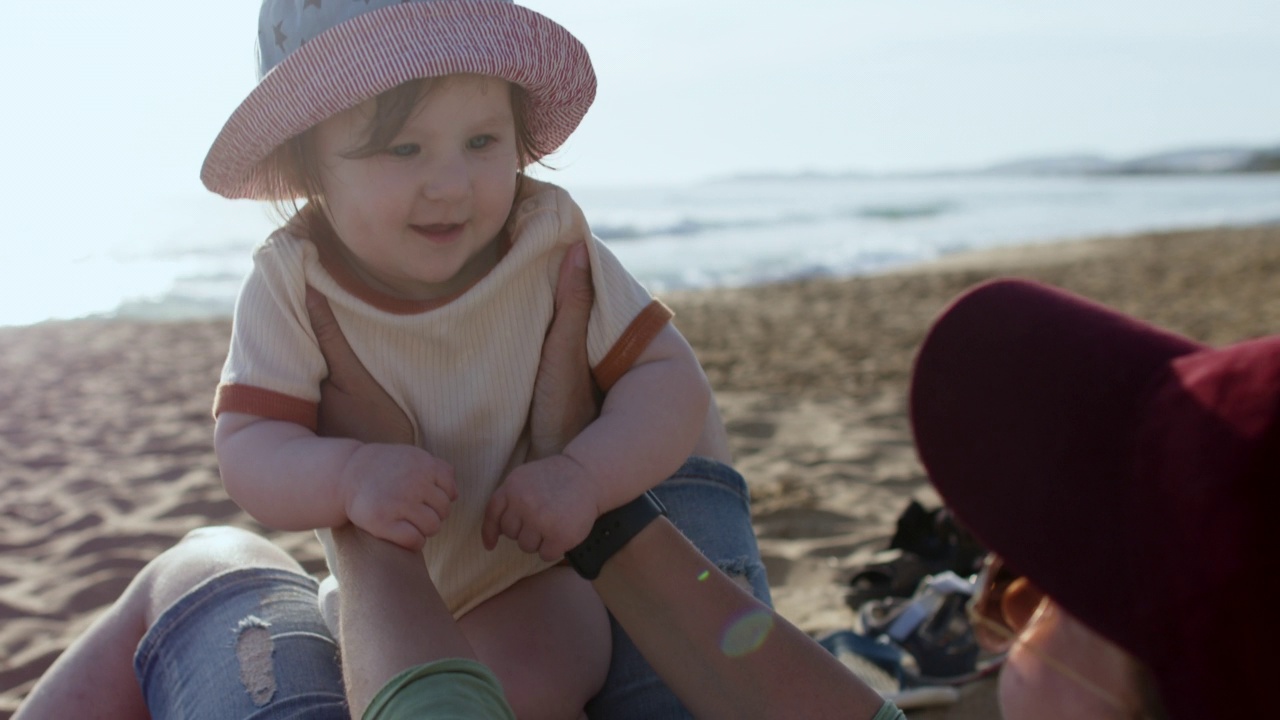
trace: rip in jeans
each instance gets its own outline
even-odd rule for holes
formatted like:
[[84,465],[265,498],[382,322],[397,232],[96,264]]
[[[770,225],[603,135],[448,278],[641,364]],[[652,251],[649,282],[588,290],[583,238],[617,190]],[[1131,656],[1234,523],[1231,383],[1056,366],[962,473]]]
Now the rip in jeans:
[[752,584],[751,573],[756,564],[749,557],[743,556],[719,563],[718,568],[737,584],[749,593],[754,593],[754,588]]
[[272,660],[274,649],[274,642],[269,630],[270,624],[258,617],[251,615],[239,621],[236,630],[236,654],[240,669],[240,679],[255,706],[264,706],[271,700],[277,689]]

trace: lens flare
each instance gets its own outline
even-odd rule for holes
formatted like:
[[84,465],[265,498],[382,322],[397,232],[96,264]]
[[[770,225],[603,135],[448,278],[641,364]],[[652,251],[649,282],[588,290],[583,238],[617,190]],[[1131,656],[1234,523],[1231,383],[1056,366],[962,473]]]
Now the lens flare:
[[721,650],[727,656],[733,658],[740,657],[759,649],[773,628],[774,622],[772,614],[765,609],[754,609],[731,621],[725,629],[721,638]]
[[698,582],[705,581],[710,575],[709,570],[703,570],[697,577]]

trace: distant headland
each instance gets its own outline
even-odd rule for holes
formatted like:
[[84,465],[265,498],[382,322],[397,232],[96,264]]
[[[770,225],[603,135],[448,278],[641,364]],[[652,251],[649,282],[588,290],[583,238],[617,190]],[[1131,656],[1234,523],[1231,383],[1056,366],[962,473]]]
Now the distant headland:
[[1128,158],[1117,159],[1095,154],[1072,154],[1016,159],[983,167],[902,173],[835,172],[807,171],[787,173],[743,173],[721,178],[725,181],[830,180],[849,180],[863,178],[953,176],[1063,176],[1206,175],[1280,172],[1280,145],[1272,147],[1203,147],[1168,151]]

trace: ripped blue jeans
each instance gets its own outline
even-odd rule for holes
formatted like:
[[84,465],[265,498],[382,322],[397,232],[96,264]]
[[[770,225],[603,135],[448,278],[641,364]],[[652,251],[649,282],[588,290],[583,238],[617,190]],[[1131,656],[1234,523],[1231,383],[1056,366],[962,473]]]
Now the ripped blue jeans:
[[[314,578],[277,569],[248,568],[216,575],[190,592],[161,614],[140,643],[134,658],[134,668],[152,717],[222,720],[294,718],[347,718],[337,643],[330,635],[319,612]],[[729,466],[696,456],[655,489],[674,523],[710,560],[732,577],[741,581],[762,601],[770,603],[769,589],[750,520],[748,490],[741,476]],[[615,622],[611,665],[604,689],[586,708],[590,720],[691,718]]]

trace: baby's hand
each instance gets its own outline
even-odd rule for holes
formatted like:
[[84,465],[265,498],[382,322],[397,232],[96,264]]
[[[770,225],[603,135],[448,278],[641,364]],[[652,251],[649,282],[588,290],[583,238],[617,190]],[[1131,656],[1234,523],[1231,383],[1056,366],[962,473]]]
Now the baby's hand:
[[524,464],[511,472],[489,500],[482,528],[482,538],[485,548],[493,550],[500,534],[516,540],[522,551],[539,554],[546,561],[557,560],[586,538],[599,513],[594,482],[577,462],[564,455],[554,455],[543,459]]
[[437,533],[448,515],[451,502],[457,498],[453,467],[415,446],[398,444],[365,444],[351,456],[343,470],[342,485],[347,516],[355,525],[377,537],[414,551],[421,550],[427,538]]

